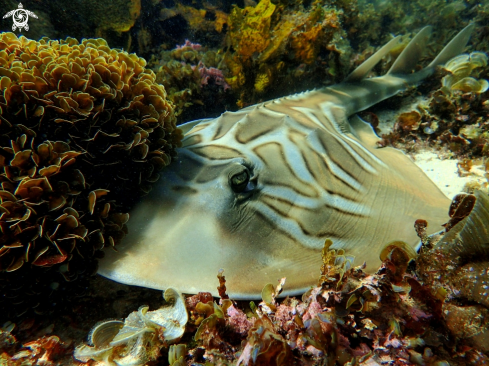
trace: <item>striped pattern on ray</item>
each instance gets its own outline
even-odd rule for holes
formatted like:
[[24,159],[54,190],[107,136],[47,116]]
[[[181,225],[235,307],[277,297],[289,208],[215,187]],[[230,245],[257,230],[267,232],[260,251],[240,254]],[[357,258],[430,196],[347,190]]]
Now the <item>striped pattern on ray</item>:
[[[283,221],[288,223],[277,229],[282,230],[290,237],[297,241],[310,243],[312,238],[322,238],[326,235],[333,238],[346,238],[349,234],[311,227],[311,217],[319,215],[327,208],[337,213],[359,219],[368,220],[369,208],[362,203],[359,196],[368,192],[369,175],[379,174],[379,170],[385,167],[384,163],[353,139],[339,133],[335,123],[322,114],[321,107],[307,108],[291,105],[285,98],[248,109],[233,114],[232,124],[219,123],[221,119],[225,121],[230,113],[225,113],[213,124],[208,125],[191,134],[184,142],[184,146],[207,166],[218,165],[236,158],[247,157],[256,164],[262,164],[265,169],[273,171],[275,166],[280,168],[280,174],[272,174],[273,179],[259,182],[264,186],[257,197],[248,203],[270,224]],[[298,105],[303,105],[308,98],[306,93],[299,98],[294,98]],[[314,133],[318,128],[329,132],[321,137]],[[351,158],[341,161],[345,155]],[[209,180],[213,179],[213,175],[209,175]]]
[[182,126],[185,137],[177,159],[166,170],[163,178],[152,191],[131,213],[128,235],[116,254],[109,251],[100,264],[99,273],[120,282],[161,289],[171,286],[187,293],[207,291],[217,295],[216,273],[222,267],[225,271],[229,294],[236,299],[259,298],[263,285],[288,277],[283,295],[300,293],[316,283],[321,265],[321,251],[326,239],[333,239],[333,247],[355,257],[355,266],[366,262],[365,271],[378,270],[380,249],[393,240],[402,240],[415,248],[419,242],[413,225],[416,218],[429,221],[429,232],[439,231],[446,220],[450,201],[406,155],[393,148],[377,148],[378,138],[370,126],[352,115],[419,82],[434,72],[436,66],[461,53],[474,26],[470,25],[457,35],[425,69],[412,73],[431,31],[429,27],[422,29],[406,47],[387,74],[381,77],[367,78],[368,72],[401,40],[396,37],[355,70],[343,83],[251,106],[236,112],[225,112],[219,118],[194,121]]

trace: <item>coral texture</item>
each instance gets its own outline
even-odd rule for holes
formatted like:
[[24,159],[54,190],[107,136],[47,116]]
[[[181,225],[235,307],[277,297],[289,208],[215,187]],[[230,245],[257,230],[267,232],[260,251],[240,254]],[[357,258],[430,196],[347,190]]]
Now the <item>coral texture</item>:
[[156,74],[156,81],[164,86],[168,93],[168,97],[175,106],[175,113],[179,118],[179,122],[206,117],[210,115],[214,115],[226,108],[225,104],[233,97],[229,86],[225,80],[223,71],[219,68],[224,61],[221,53],[210,50],[186,39],[185,43],[169,51],[161,50],[158,55],[153,55],[148,65]]
[[[3,292],[8,294],[8,303],[29,293],[28,288],[36,285],[36,293],[42,293],[44,285],[55,290],[64,277],[69,282],[85,271],[93,272],[96,253],[104,247],[116,245],[124,236],[129,207],[159,179],[158,171],[170,162],[181,139],[181,132],[176,128],[172,105],[166,98],[165,88],[155,83],[155,74],[145,68],[145,61],[133,54],[110,49],[104,40],[99,39],[54,41],[46,39],[37,42],[5,32],[0,39],[0,169],[0,200],[0,266]],[[22,312],[26,305],[18,305],[14,311]],[[46,279],[42,275],[50,270],[50,274]]]
[[[239,95],[238,106],[243,107],[270,90],[274,83],[279,84],[283,82],[284,75],[294,77],[304,77],[304,69],[311,68],[321,50],[331,49],[339,52],[337,48],[341,42],[336,43],[337,47],[332,45],[333,37],[342,35],[337,11],[333,8],[322,7],[318,2],[312,5],[307,11],[300,7],[276,5],[269,0],[261,0],[255,7],[249,6],[242,9],[235,5],[228,19],[229,29],[226,35],[226,43],[231,45],[234,52],[227,52],[225,60],[228,70],[226,81]],[[332,67],[331,73],[335,74],[336,67]],[[279,89],[279,85],[274,86]]]

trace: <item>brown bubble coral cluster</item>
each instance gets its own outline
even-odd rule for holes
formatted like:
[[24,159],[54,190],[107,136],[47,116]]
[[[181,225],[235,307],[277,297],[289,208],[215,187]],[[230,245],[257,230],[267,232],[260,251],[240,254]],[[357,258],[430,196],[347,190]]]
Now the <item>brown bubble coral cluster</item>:
[[[18,303],[32,285],[39,294],[45,284],[55,290],[59,284],[55,279],[71,281],[84,272],[95,268],[94,255],[105,246],[115,246],[125,234],[129,208],[143,194],[148,192],[159,177],[158,171],[170,162],[181,139],[181,133],[176,127],[172,104],[167,100],[164,87],[155,83],[155,74],[145,68],[146,62],[135,55],[109,48],[103,39],[84,39],[81,43],[71,38],[61,41],[53,41],[45,38],[38,42],[4,32],[0,37],[0,227],[0,271],[2,292],[6,292],[7,304]],[[45,272],[51,272],[47,279],[42,279]]]

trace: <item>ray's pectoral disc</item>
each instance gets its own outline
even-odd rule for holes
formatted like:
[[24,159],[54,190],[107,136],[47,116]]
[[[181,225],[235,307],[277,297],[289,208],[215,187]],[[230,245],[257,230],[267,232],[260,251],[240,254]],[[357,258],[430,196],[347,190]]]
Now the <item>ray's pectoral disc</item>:
[[173,287],[185,293],[210,292],[217,297],[218,269],[225,269],[229,296],[235,299],[259,298],[264,285],[288,277],[283,295],[300,294],[316,283],[321,265],[321,252],[326,238],[333,240],[332,249],[343,249],[347,255],[355,257],[355,265],[367,262],[366,272],[378,270],[380,250],[390,241],[402,241],[414,248],[420,242],[413,227],[416,219],[428,220],[428,234],[441,230],[448,217],[449,200],[407,156],[393,148],[377,149],[378,138],[371,127],[359,119],[348,117],[421,81],[432,73],[436,65],[444,63],[461,52],[468,40],[473,25],[469,25],[450,42],[429,66],[418,72],[411,73],[431,31],[429,27],[422,29],[404,50],[385,76],[367,79],[366,75],[400,40],[396,37],[360,66],[341,84],[264,103],[231,113],[227,112],[215,119],[200,120],[183,125],[184,145],[152,192],[131,212],[128,235],[116,253],[109,250],[100,264],[99,273],[119,282],[159,289]]

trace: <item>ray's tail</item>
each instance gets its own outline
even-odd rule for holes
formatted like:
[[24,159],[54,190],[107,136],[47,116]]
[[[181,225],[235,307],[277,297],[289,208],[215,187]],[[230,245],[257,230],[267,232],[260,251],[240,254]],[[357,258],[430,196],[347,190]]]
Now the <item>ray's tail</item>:
[[380,61],[386,55],[401,42],[399,36],[391,40],[357,68],[340,84],[325,88],[323,92],[335,96],[346,108],[346,115],[352,115],[396,94],[410,86],[415,85],[434,73],[436,66],[441,65],[463,52],[466,45],[476,24],[471,23],[462,30],[450,41],[430,64],[421,70],[413,72],[426,47],[432,31],[432,27],[428,26],[419,31],[401,53],[387,73],[382,77],[367,78],[368,74]]

